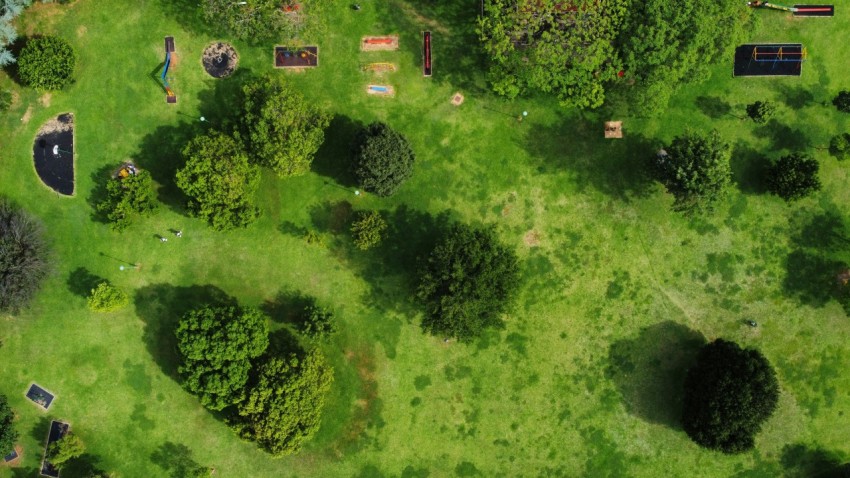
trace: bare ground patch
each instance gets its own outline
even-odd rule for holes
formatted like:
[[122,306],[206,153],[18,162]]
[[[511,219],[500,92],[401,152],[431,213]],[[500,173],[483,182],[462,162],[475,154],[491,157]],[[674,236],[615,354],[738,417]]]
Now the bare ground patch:
[[52,94],[48,92],[46,93],[45,93],[39,98],[39,102],[45,107],[49,107],[51,104],[52,98]]

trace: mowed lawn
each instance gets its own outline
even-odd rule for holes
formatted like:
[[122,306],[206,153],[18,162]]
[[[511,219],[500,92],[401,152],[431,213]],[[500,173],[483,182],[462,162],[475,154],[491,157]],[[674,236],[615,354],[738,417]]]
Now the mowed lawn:
[[[0,469],[0,476],[35,476],[50,418],[67,420],[87,445],[87,459],[123,477],[181,476],[187,461],[213,466],[221,477],[668,476],[745,477],[810,476],[850,457],[848,441],[850,321],[840,305],[829,299],[837,262],[849,262],[847,167],[826,153],[829,137],[848,130],[848,119],[828,104],[850,73],[842,46],[850,39],[850,20],[842,7],[833,19],[795,19],[780,12],[760,11],[753,42],[804,42],[810,55],[801,78],[732,79],[730,60],[715,67],[711,81],[682,88],[663,117],[644,120],[620,102],[595,112],[568,111],[546,96],[507,102],[488,93],[473,30],[479,2],[367,1],[357,13],[341,2],[325,7],[327,30],[303,41],[320,46],[320,68],[298,74],[272,70],[272,44],[253,46],[210,32],[192,12],[197,1],[79,0],[69,7],[38,5],[23,16],[23,34],[52,33],[71,41],[79,55],[77,83],[48,96],[12,86],[21,95],[11,111],[0,116],[0,191],[43,220],[53,251],[54,272],[31,307],[18,316],[0,318],[0,388],[17,412],[25,460],[19,470]],[[300,455],[275,460],[239,438],[178,385],[172,330],[181,312],[220,292],[266,309],[280,297],[306,293],[338,312],[342,331],[325,350],[335,367],[335,381],[319,434]],[[336,115],[310,175],[283,181],[265,172],[258,198],[263,218],[245,230],[219,234],[186,215],[173,178],[185,140],[205,129],[225,127],[237,114],[232,100],[240,79],[252,73],[286,75],[308,99]],[[414,300],[416,263],[449,220],[491,225],[521,256],[524,278],[519,299],[504,329],[467,346],[422,334]],[[721,337],[761,349],[776,368],[782,388],[779,410],[759,436],[754,452],[729,457],[700,449],[679,428],[678,417],[682,373],[701,343]],[[647,156],[687,128],[719,130],[733,145],[735,188],[713,216],[689,219],[670,211],[671,198],[641,173]],[[418,155],[415,176],[391,199],[355,195],[347,164],[349,144],[359,123],[383,120],[409,137]],[[110,168],[129,158],[153,173],[163,205],[158,213],[119,235],[93,219],[93,206]],[[61,198],[41,184],[32,167],[31,147],[39,126],[55,114],[75,113],[77,195]],[[792,205],[764,193],[765,161],[797,150],[813,153],[821,164],[822,192]],[[386,244],[372,253],[357,252],[346,233],[352,210],[382,209],[391,224]],[[84,295],[92,277],[105,278],[133,293],[130,308],[98,316],[86,310]],[[202,48],[217,40],[231,41],[241,56],[235,77],[213,81],[200,68]],[[156,78],[166,35],[174,35],[178,59],[171,76],[179,104],[167,106]],[[746,103],[766,98],[781,105],[775,120],[763,127],[741,119]],[[400,33],[400,51],[363,53],[357,48],[362,35]],[[33,380],[59,395],[49,413],[40,411],[22,395]],[[421,77],[420,30],[433,31],[434,78]],[[394,61],[400,70],[378,79],[360,71],[362,63]],[[602,140],[602,121],[624,119],[624,140]],[[395,85],[395,98],[368,97],[364,87],[371,82]],[[308,245],[301,236],[309,228],[324,234],[326,246]],[[155,235],[182,228],[184,237],[160,244]],[[460,108],[448,103],[456,90],[467,96]],[[14,84],[0,73],[0,88]],[[141,269],[118,269],[135,262]]]

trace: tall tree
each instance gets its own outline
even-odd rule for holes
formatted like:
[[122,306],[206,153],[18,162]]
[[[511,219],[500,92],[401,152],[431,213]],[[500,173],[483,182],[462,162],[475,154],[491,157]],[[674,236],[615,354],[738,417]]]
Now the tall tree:
[[709,67],[720,59],[728,57],[732,48],[744,38],[751,13],[745,3],[737,0],[719,0],[708,2],[697,0],[635,0],[630,2],[629,12],[623,25],[617,33],[617,49],[624,60],[626,78],[635,80],[635,85],[630,88],[636,111],[648,115],[657,114],[665,109],[672,94],[681,83],[704,81],[710,76]]
[[18,436],[18,434],[14,426],[14,414],[8,403],[7,399],[5,395],[0,395],[0,456],[4,456],[12,451]]
[[123,178],[111,179],[106,186],[106,198],[97,205],[97,209],[106,216],[112,229],[116,231],[123,231],[130,225],[137,216],[146,216],[155,211],[158,205],[151,175],[147,170],[140,170]]
[[0,196],[0,312],[16,312],[28,304],[49,272],[49,251],[45,240],[42,226],[32,216]]
[[719,135],[715,130],[706,136],[695,132],[688,132],[674,139],[671,144],[657,154],[655,165],[655,171],[657,178],[675,198],[674,209],[690,213],[711,210],[716,203],[726,195],[728,186],[731,181],[731,148]]
[[249,163],[247,156],[237,141],[231,137],[218,132],[212,132],[195,138],[189,142],[182,152],[187,164],[176,173],[176,184],[189,198],[188,207],[192,214],[208,221],[214,230],[226,230],[247,226],[259,216],[259,210],[252,202],[252,197],[259,184],[259,172],[255,166]]
[[243,112],[240,118],[245,141],[254,158],[259,164],[270,168],[282,177],[302,175],[308,172],[314,156],[324,140],[324,131],[330,123],[330,116],[313,107],[280,76],[266,76],[247,83],[243,88]]
[[318,430],[325,398],[333,379],[333,371],[318,349],[313,349],[301,358],[292,353],[286,357],[269,357],[258,366],[255,380],[249,388],[247,399],[238,405],[239,420],[234,424],[242,436],[256,441],[266,450],[274,455],[287,455],[298,451]]
[[256,309],[244,309],[233,306],[219,307],[207,306],[189,312],[181,319],[176,331],[178,347],[182,362],[179,369],[184,381],[184,385],[189,391],[198,395],[203,405],[213,410],[220,410],[240,402],[244,399],[245,390],[252,359],[260,356],[268,346],[268,325],[266,316]]
[[752,349],[742,349],[735,343],[719,339],[702,347],[695,364],[688,372],[685,387],[682,424],[687,434],[699,445],[726,453],[739,453],[753,448],[755,435],[760,431],[762,424],[776,411],[779,395],[779,386],[772,366],[759,351]]
[[438,243],[430,254],[421,274],[417,295],[426,307],[422,325],[425,330],[464,341],[469,341],[481,334],[486,327],[503,327],[502,314],[507,311],[512,301],[519,283],[519,270],[517,257],[512,250],[499,243],[492,228],[480,229],[458,224],[453,226]]
[[13,43],[18,37],[16,29],[11,23],[25,8],[31,4],[31,0],[0,0],[0,68],[7,66],[15,62],[14,55],[6,48]]
[[384,123],[376,122],[362,129],[358,134],[354,148],[355,159],[354,164],[354,172],[361,187],[380,196],[390,196],[412,175],[415,155],[406,137]]
[[72,432],[68,432],[61,438],[48,446],[45,457],[49,463],[57,469],[61,470],[71,461],[83,455],[85,451],[85,446],[79,437]]
[[495,91],[510,98],[526,92],[541,91],[556,94],[562,105],[584,108],[600,107],[605,97],[605,84],[616,78],[622,63],[613,43],[628,13],[629,0],[575,0],[567,2],[559,0],[483,0],[483,15],[479,19],[477,31],[491,62],[489,78]]
[[768,190],[790,202],[812,194],[822,188],[818,176],[819,164],[813,157],[799,153],[793,153],[782,157],[768,170],[767,177]]

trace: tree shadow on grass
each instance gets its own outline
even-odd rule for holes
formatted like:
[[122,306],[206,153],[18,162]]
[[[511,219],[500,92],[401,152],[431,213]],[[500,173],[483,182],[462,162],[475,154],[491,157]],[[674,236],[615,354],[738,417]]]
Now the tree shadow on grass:
[[713,119],[719,119],[730,114],[732,109],[730,104],[718,97],[698,96],[695,101],[696,106],[703,114]]
[[84,298],[89,297],[91,290],[95,288],[98,284],[104,281],[105,279],[96,275],[91,273],[86,267],[79,267],[70,273],[67,281],[68,289],[74,294]]
[[[219,36],[225,33],[224,31],[218,31],[203,18],[203,13],[201,9],[201,3],[196,0],[159,0],[160,10],[169,18],[176,21],[189,32],[199,35],[206,36]],[[181,52],[179,37],[175,39],[177,53]]]
[[43,475],[40,475],[39,470],[35,469],[21,468],[11,468],[10,470],[12,478],[39,478]]
[[428,0],[410,0],[405,2],[395,1],[377,2],[377,10],[380,23],[401,33],[400,40],[401,47],[409,52],[414,67],[422,70],[423,35],[419,32],[427,30],[432,32],[433,81],[450,84],[462,89],[467,94],[484,92],[487,88],[484,81],[486,68],[486,58],[475,30],[480,9],[480,2],[473,0],[446,2],[435,2]]
[[352,149],[357,133],[364,128],[364,124],[347,116],[341,115],[335,115],[325,133],[325,139],[317,153],[311,167],[312,171],[318,174],[332,179],[344,187],[353,187],[357,184],[356,179],[352,171]]
[[295,290],[285,289],[280,291],[273,299],[266,300],[261,306],[261,310],[265,313],[275,322],[288,324],[298,327],[302,325],[304,318],[304,311],[308,307],[317,305],[315,299]]
[[49,431],[50,431],[52,419],[47,417],[39,417],[36,423],[30,431],[30,436],[35,442],[39,444],[43,452],[43,447],[46,446]]
[[71,477],[84,477],[99,476],[106,472],[99,466],[100,458],[89,453],[84,453],[84,454],[68,462],[62,469],[62,476]]
[[86,200],[92,211],[90,217],[92,221],[105,224],[109,222],[106,214],[98,210],[97,206],[101,203],[106,200],[108,196],[107,187],[108,182],[112,180],[112,173],[118,166],[103,166],[91,174],[91,178],[93,186],[89,195]]
[[823,307],[832,299],[837,297],[839,291],[836,284],[836,277],[843,270],[847,269],[847,264],[841,261],[822,256],[816,252],[797,248],[788,255],[785,262],[786,276],[783,282],[783,289],[786,294],[797,299],[803,304],[815,307]]
[[778,87],[780,94],[781,101],[785,103],[790,109],[799,110],[814,103],[815,99],[810,89],[798,86],[790,86],[783,84],[779,84]]
[[663,425],[675,429],[680,429],[685,377],[689,368],[693,365],[700,349],[706,342],[705,337],[700,333],[672,321],[665,321],[642,329],[637,338],[620,340],[612,344],[609,350],[610,365],[606,373],[618,387],[622,395],[628,412],[646,421]]
[[344,200],[333,202],[327,201],[311,207],[310,212],[311,222],[318,231],[329,233],[333,235],[338,235],[349,230],[354,214],[353,205],[349,202]]
[[202,466],[195,460],[193,452],[185,445],[168,441],[163,444],[152,454],[150,458],[153,463],[166,471],[171,478],[185,478],[191,476],[194,471]]
[[842,217],[837,213],[833,211],[827,211],[822,213],[813,215],[801,228],[799,232],[793,236],[793,241],[799,246],[805,248],[811,248],[824,251],[834,251],[847,249],[850,244],[850,238],[848,235],[847,228]]
[[763,194],[767,192],[767,187],[766,178],[770,164],[770,161],[763,155],[751,147],[746,143],[739,141],[734,145],[730,162],[733,179],[738,185],[742,192],[757,194]]
[[179,320],[189,311],[206,305],[223,306],[238,305],[236,300],[217,287],[211,285],[180,287],[167,284],[153,284],[137,290],[134,299],[134,305],[137,313],[145,323],[143,338],[149,352],[165,374],[179,381],[177,370],[179,362],[175,332]]
[[216,80],[212,88],[198,92],[199,112],[214,129],[230,134],[238,131],[238,121],[243,110],[244,96],[242,89],[246,83],[256,78],[252,70],[245,68],[239,68],[229,77]]
[[768,137],[771,141],[770,151],[780,151],[784,150],[793,151],[803,151],[810,147],[810,140],[802,130],[796,129],[780,123],[775,119],[771,119],[768,123],[755,129],[755,134],[760,137]]
[[784,470],[783,476],[787,478],[845,478],[850,477],[850,464],[846,463],[846,459],[836,452],[832,452],[819,448],[812,448],[802,444],[787,445],[783,448],[780,461]]
[[138,151],[133,157],[134,162],[141,168],[148,170],[153,178],[160,186],[158,190],[158,200],[180,214],[185,212],[186,197],[176,185],[175,177],[177,170],[181,168],[185,162],[181,152],[189,141],[202,131],[200,125],[182,122],[176,125],[159,126],[154,131],[143,138],[139,144]]
[[529,129],[522,147],[540,160],[538,171],[542,173],[553,169],[570,171],[574,175],[573,183],[582,192],[590,188],[617,199],[628,202],[634,198],[646,197],[654,187],[654,182],[649,173],[651,161],[655,156],[660,145],[642,136],[625,131],[624,139],[604,139],[603,122],[574,117],[564,118],[555,124]]

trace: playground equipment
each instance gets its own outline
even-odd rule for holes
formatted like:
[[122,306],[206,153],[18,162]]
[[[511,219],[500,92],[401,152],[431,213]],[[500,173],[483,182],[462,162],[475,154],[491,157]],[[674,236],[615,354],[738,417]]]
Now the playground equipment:
[[776,4],[764,1],[755,0],[747,3],[747,5],[753,8],[762,8],[773,9],[792,13],[796,16],[813,17],[830,17],[834,16],[834,5],[795,5],[792,7]]
[[432,77],[431,52],[431,31],[423,31],[423,75],[426,77]]
[[802,64],[807,58],[808,53],[802,44],[748,44],[736,48],[733,76],[801,76]]
[[618,139],[623,137],[622,125],[622,121],[608,121],[604,123],[604,138],[609,139]]
[[299,68],[314,67],[318,66],[318,46],[307,46],[299,48],[292,48],[284,46],[275,46],[275,68]]
[[378,62],[366,64],[362,66],[363,71],[382,72],[392,72],[396,71],[396,65],[392,63],[384,62]]
[[386,36],[367,36],[362,38],[360,46],[362,51],[393,50],[399,50],[399,39],[398,35],[388,35]]
[[173,53],[175,49],[174,38],[170,36],[165,37],[165,49],[166,57],[163,71],[160,77],[166,92],[166,99],[167,103],[172,104],[176,103],[177,99],[176,95],[168,83],[167,76],[171,62]]
[[392,86],[384,85],[367,85],[367,93],[372,95],[383,96],[394,96],[394,89]]

